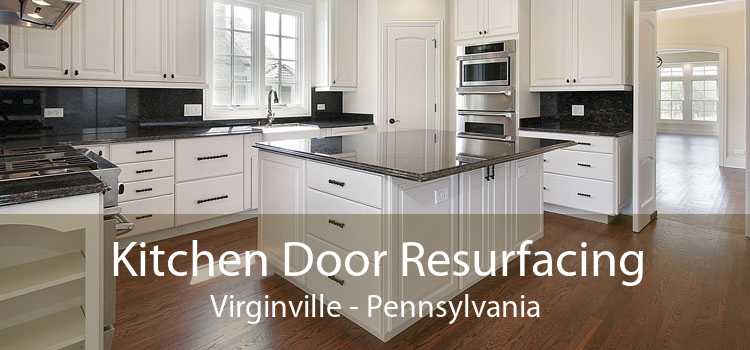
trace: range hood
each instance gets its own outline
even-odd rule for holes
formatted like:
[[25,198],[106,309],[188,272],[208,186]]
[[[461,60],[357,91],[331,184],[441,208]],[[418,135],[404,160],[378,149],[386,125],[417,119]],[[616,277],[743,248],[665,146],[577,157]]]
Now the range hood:
[[0,0],[0,25],[9,25],[52,30],[57,30],[81,3],[84,0]]

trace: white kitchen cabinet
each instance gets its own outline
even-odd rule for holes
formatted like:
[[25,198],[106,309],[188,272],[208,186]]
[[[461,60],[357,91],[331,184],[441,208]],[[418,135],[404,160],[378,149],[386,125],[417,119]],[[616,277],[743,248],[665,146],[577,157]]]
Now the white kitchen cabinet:
[[134,0],[128,0],[124,9],[124,23],[125,81],[188,82],[205,83],[204,51],[205,47],[205,0]]
[[259,192],[259,150],[253,147],[254,144],[262,140],[262,134],[252,134],[244,136],[244,143],[243,147],[244,151],[244,185],[245,189],[244,208],[246,210],[258,210]]
[[243,210],[243,178],[242,173],[228,176],[211,178],[189,182],[177,183],[175,187],[175,225],[180,226],[213,218],[237,213]]
[[456,26],[456,40],[476,39],[495,36],[514,34],[518,32],[518,0],[455,0]]
[[567,91],[632,90],[632,69],[631,65],[632,41],[632,0],[531,0],[531,91]]
[[530,191],[527,189],[541,189],[543,186],[543,156],[538,156],[514,162],[511,168],[512,184],[513,195],[514,205],[513,203],[515,221],[512,235],[506,235],[511,239],[508,243],[510,249],[517,249],[524,241],[529,240],[535,241],[543,236],[544,232],[543,204],[544,202],[542,191]]
[[122,0],[99,0],[92,2],[84,2],[61,29],[53,31],[16,27],[12,28],[11,36],[12,76],[18,78],[75,79],[98,80],[122,80],[122,54],[123,46],[122,37],[123,29],[122,8],[123,4]]
[[244,171],[243,150],[243,136],[232,136],[208,137],[178,140],[175,142],[176,176],[177,182],[182,182],[228,175],[239,174]]
[[353,91],[358,86],[358,0],[316,0],[316,47],[321,48],[317,50],[316,90],[323,91]]
[[[3,66],[0,66],[0,78],[10,78],[10,69],[11,67],[9,50],[5,50],[0,52],[0,63]],[[10,27],[7,25],[2,25],[0,28],[0,40],[4,40],[10,44]]]

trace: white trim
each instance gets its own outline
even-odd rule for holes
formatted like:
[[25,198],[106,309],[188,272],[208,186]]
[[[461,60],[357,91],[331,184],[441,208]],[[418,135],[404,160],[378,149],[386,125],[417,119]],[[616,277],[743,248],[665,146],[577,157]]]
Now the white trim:
[[746,157],[743,157],[731,155],[725,159],[725,162],[724,167],[728,168],[745,169],[746,167]]
[[0,86],[29,87],[91,87],[114,88],[148,88],[183,89],[207,89],[209,85],[202,83],[186,83],[164,82],[117,81],[91,80],[65,80],[43,79],[33,79],[12,78],[8,79],[0,79]]
[[727,167],[727,159],[729,156],[729,151],[727,148],[727,129],[728,125],[727,121],[728,103],[727,105],[728,79],[728,70],[727,66],[728,58],[728,48],[719,46],[709,46],[692,44],[678,43],[669,43],[667,44],[660,44],[656,50],[660,53],[667,51],[701,51],[719,54],[719,107],[718,120],[719,152],[719,165],[723,167]]
[[593,85],[589,86],[585,85],[578,85],[576,86],[540,86],[530,87],[529,90],[531,92],[550,92],[573,91],[582,91],[586,92],[593,91],[633,91],[633,85]]

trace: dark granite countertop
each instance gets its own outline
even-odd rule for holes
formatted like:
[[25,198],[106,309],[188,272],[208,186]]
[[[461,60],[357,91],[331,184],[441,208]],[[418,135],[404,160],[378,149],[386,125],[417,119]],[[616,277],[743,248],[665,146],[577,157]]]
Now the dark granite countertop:
[[[266,151],[323,162],[369,172],[420,182],[429,181],[494,165],[522,159],[558,149],[573,146],[576,142],[522,137],[515,142],[495,141],[464,138],[457,138],[454,132],[425,130],[394,132],[373,132],[365,134],[336,137],[258,143],[255,147]],[[438,152],[438,148],[448,149],[448,152]],[[435,136],[442,142],[434,143]],[[386,151],[394,148],[398,151]]]
[[100,181],[97,177],[87,172],[82,173],[37,177],[20,180],[4,181],[0,181],[0,207],[25,203],[96,193],[106,191],[106,185]]
[[632,125],[610,124],[584,118],[567,118],[563,119],[551,117],[540,117],[536,118],[530,118],[520,119],[520,131],[531,131],[576,134],[595,136],[618,137],[628,136],[633,133],[633,129]]

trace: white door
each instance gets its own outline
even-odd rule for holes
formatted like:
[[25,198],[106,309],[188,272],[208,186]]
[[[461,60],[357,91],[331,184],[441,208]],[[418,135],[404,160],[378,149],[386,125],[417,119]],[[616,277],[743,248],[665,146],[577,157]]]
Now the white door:
[[[409,26],[395,25],[386,27],[387,35],[386,51],[387,63],[386,72],[387,76],[386,109],[387,127],[389,131],[426,130],[433,130],[437,127],[438,109],[436,105],[436,96],[438,89],[436,81],[437,71],[436,27],[429,24]],[[429,157],[426,152],[435,152],[437,140],[432,138],[433,132],[418,135],[397,134],[388,141],[389,157],[394,160],[399,152],[415,152],[425,155],[426,162],[434,161],[434,157]]]
[[167,28],[168,9],[167,0],[126,0],[124,9],[125,51],[125,80],[134,81],[167,81],[168,60],[166,47],[168,39]]
[[572,0],[531,0],[531,86],[562,86],[568,84],[571,78],[572,35],[573,31]]
[[11,55],[12,75],[16,78],[33,78],[66,79],[71,76],[70,47],[71,31],[69,21],[61,29],[54,31],[26,28],[14,26],[11,30]]
[[486,15],[484,12],[484,4],[487,0],[455,0],[456,6],[455,10],[456,16],[456,39],[458,40],[474,38],[481,36],[485,24],[483,20]]
[[512,34],[518,32],[517,25],[517,11],[518,0],[487,0],[484,14],[486,25],[487,35],[495,35]]
[[357,27],[358,1],[354,0],[333,0],[331,9],[332,13],[332,17],[331,38],[333,47],[330,57],[331,63],[332,85],[338,87],[357,87],[357,66],[358,55],[357,38]]
[[634,103],[633,188],[633,232],[640,232],[654,219],[656,212],[656,132],[657,70],[656,55],[657,51],[656,36],[657,32],[655,11],[642,11],[640,7],[640,1],[636,1],[634,16]]
[[72,76],[77,79],[122,80],[123,63],[122,59],[123,41],[123,5],[122,0],[99,0],[84,2],[74,14],[71,21],[73,27],[72,46]]
[[170,81],[201,83],[205,82],[204,65],[205,29],[205,16],[206,8],[204,0],[170,0],[169,12],[170,16],[169,24],[170,28],[169,33],[170,37],[169,42],[170,64],[167,66],[172,69],[168,72]]
[[576,53],[573,55],[575,71],[572,78],[575,84],[622,84],[622,77],[617,75],[623,62],[622,55],[622,25],[623,17],[621,12],[622,4],[619,0],[604,1],[600,0],[577,0],[574,14],[577,30],[575,42]]

